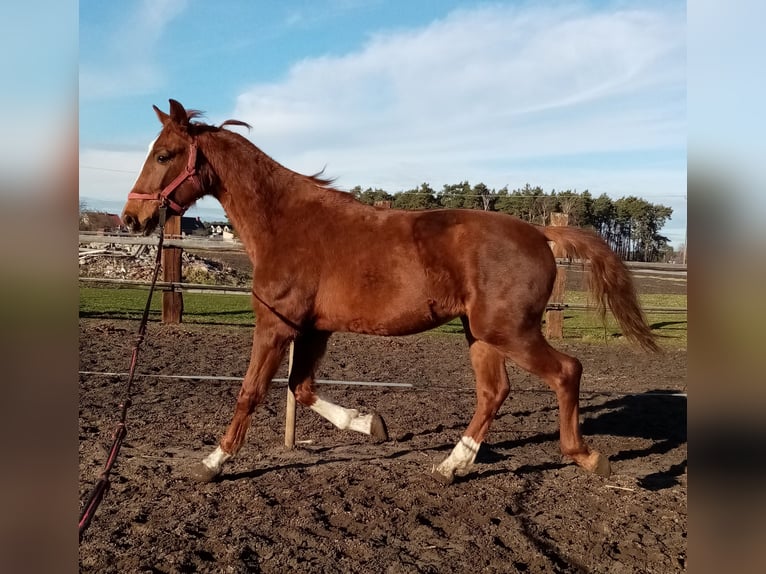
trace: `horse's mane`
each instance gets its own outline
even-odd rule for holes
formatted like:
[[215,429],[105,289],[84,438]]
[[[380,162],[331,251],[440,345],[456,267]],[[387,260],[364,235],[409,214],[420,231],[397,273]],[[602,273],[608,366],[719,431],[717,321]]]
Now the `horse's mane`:
[[[227,126],[241,126],[251,130],[252,126],[244,121],[233,119],[226,120],[217,126],[198,121],[192,121],[204,117],[204,112],[199,110],[189,109],[186,113],[191,125],[197,133],[222,130]],[[328,190],[340,192],[332,186],[336,179],[323,176],[325,168],[311,175],[299,174],[318,187]]]
[[333,185],[336,178],[326,177],[324,175],[325,167],[321,170],[311,175],[304,176],[317,186],[327,189],[335,190],[336,191]]
[[199,131],[217,131],[229,126],[240,126],[245,127],[249,130],[251,130],[252,126],[244,121],[232,119],[226,120],[217,126],[212,125],[199,121],[191,121],[193,120],[204,117],[204,112],[199,110],[189,109],[191,110],[187,110],[187,117],[191,125]]

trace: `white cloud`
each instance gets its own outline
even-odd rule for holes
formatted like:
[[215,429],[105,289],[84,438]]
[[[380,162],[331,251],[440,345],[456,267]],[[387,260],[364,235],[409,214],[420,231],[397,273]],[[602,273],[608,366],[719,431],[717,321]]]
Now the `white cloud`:
[[252,139],[265,151],[292,169],[309,172],[328,164],[328,174],[340,176],[341,185],[378,185],[394,191],[428,181],[438,186],[465,178],[498,186],[536,179],[533,172],[515,181],[498,163],[526,158],[653,149],[685,148],[685,18],[683,13],[634,10],[591,12],[567,6],[550,8],[492,6],[474,10],[460,10],[424,28],[377,34],[360,51],[340,57],[311,58],[295,64],[282,82],[256,85],[239,96],[232,116],[253,124]]
[[126,14],[120,21],[119,28],[106,35],[107,41],[99,53],[104,61],[83,63],[80,68],[80,98],[86,100],[145,93],[155,90],[161,83],[163,76],[161,65],[166,60],[158,58],[156,46],[168,24],[186,9],[189,0],[141,0],[135,12]]
[[[663,232],[679,242],[685,222],[686,169],[678,162],[686,146],[685,75],[685,14],[679,10],[608,10],[592,12],[569,5],[539,8],[532,4],[524,7],[491,6],[473,10],[460,10],[423,28],[391,31],[374,35],[360,50],[341,56],[309,58],[293,65],[281,81],[255,85],[237,98],[235,109],[224,117],[210,119],[212,124],[231,117],[253,124],[249,137],[263,150],[288,167],[308,174],[325,166],[341,187],[378,186],[393,192],[428,182],[436,188],[465,179],[494,187],[532,185],[561,189],[573,188],[616,197],[633,194],[673,207],[676,214]],[[184,8],[184,2],[145,3],[144,10],[158,5],[158,11],[138,14],[153,32],[141,35],[142,45],[125,45],[121,62],[143,62],[134,68],[115,68],[115,77],[90,88],[90,95],[134,84],[146,86],[158,80],[152,51],[168,22]],[[83,194],[123,201],[144,160],[145,150],[113,152],[83,149],[79,164],[101,168],[80,170]],[[619,164],[595,164],[592,155],[646,152],[656,158],[669,149],[671,160],[632,165],[624,157]]]
[[120,150],[82,149],[79,156],[80,174],[80,186],[82,195],[112,201],[127,200],[127,195],[133,186],[146,158],[146,150]]

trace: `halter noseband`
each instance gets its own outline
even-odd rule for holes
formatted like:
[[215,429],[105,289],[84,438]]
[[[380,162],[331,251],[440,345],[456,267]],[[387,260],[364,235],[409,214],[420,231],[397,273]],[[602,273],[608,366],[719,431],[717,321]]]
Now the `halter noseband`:
[[160,192],[151,194],[132,192],[128,193],[128,199],[151,200],[159,200],[161,205],[165,205],[178,215],[183,215],[190,205],[183,206],[168,197],[189,178],[201,197],[203,191],[202,186],[196,171],[197,146],[196,141],[193,140],[190,145],[187,164],[184,170]]

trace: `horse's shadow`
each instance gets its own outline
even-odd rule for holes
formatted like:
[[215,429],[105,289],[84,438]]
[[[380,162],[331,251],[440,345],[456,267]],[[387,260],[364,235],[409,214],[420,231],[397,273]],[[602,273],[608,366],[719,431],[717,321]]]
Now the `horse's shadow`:
[[324,464],[333,464],[353,461],[353,458],[336,458],[322,461],[300,462],[296,462],[236,472],[223,473],[214,479],[215,482],[228,482],[246,479],[256,479],[270,472],[297,469],[306,469],[315,467]]
[[[648,439],[652,444],[643,448],[623,450],[610,457],[612,462],[625,461],[649,456],[666,454],[687,442],[687,402],[685,396],[656,391],[650,391],[642,394],[626,395],[601,403],[582,407],[580,412],[586,416],[581,431],[586,435],[607,435]],[[497,451],[508,451],[518,447],[545,443],[558,440],[558,432],[550,432],[497,443],[483,445],[477,457],[477,462],[492,464],[504,459],[505,455]],[[686,471],[687,462],[685,458],[683,461],[639,478],[639,485],[649,490],[661,490],[679,484],[678,478]],[[514,472],[520,474],[562,468],[566,463],[544,463],[539,465],[523,465]],[[480,476],[487,476],[486,471]]]
[[[678,396],[662,392],[650,391],[642,394],[620,396],[602,403],[583,406],[580,412],[586,416],[581,427],[584,435],[602,435],[648,439],[652,444],[643,448],[623,450],[610,457],[612,462],[626,461],[654,455],[666,454],[687,442],[687,404],[685,396]],[[404,448],[383,455],[373,452],[367,457],[335,457],[309,462],[292,462],[282,465],[224,474],[216,480],[227,481],[256,478],[271,471],[310,467],[323,464],[330,464],[379,458],[395,459],[411,453],[413,449],[404,446],[415,437],[454,429],[439,424],[437,427],[403,434],[396,439]],[[558,441],[558,430],[500,442],[483,444],[476,458],[478,464],[495,464],[507,459],[509,451],[521,447]],[[639,478],[638,484],[648,490],[660,490],[680,484],[678,479],[686,470],[687,464],[685,460]],[[569,464],[561,461],[548,461],[532,465],[523,465],[512,472],[521,475],[563,468]],[[508,472],[507,469],[498,468],[456,477],[456,481],[462,482]],[[335,451],[336,447],[319,447],[311,450],[314,455]],[[427,449],[431,451],[449,451],[454,445],[446,443]],[[557,407],[545,407],[540,410],[555,410]]]
[[649,326],[652,331],[657,330],[662,328],[672,326],[683,325],[685,329],[687,325],[687,321],[662,321],[653,323]]
[[[612,461],[625,461],[647,456],[665,454],[687,443],[687,400],[685,394],[671,394],[659,391],[649,391],[641,394],[623,396],[600,405],[595,405],[581,409],[585,413],[599,412],[598,416],[586,419],[583,425],[583,432],[590,434],[601,434],[649,439],[653,443],[645,448],[621,451],[612,457]],[[667,468],[650,474],[639,479],[639,485],[649,490],[661,490],[678,484],[678,478],[686,471],[687,459]]]

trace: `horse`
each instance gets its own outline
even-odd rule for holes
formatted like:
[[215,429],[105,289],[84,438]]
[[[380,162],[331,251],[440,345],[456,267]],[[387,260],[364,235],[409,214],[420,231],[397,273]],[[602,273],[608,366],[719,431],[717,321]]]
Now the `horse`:
[[585,470],[606,477],[612,472],[608,458],[586,444],[579,427],[579,392],[582,362],[551,347],[541,332],[542,317],[551,294],[557,269],[550,243],[555,243],[568,256],[589,261],[589,290],[602,316],[608,305],[627,339],[651,353],[660,350],[638,302],[632,278],[623,262],[595,232],[581,228],[537,226],[503,213],[457,209],[411,210],[384,209],[361,203],[320,174],[303,175],[286,168],[227,126],[251,126],[239,120],[228,120],[215,127],[198,120],[202,114],[171,99],[169,113],[152,106],[162,126],[125,204],[121,219],[132,232],[149,234],[159,225],[161,206],[179,216],[204,195],[216,197],[236,229],[253,266],[252,306],[256,318],[251,355],[230,423],[216,448],[190,470],[192,478],[209,482],[220,475],[224,464],[242,448],[254,409],[265,400],[269,386],[292,342],[294,355],[288,385],[297,400],[341,429],[352,429],[379,441],[388,440],[386,424],[377,412],[364,413],[329,402],[315,391],[314,372],[334,331],[398,337],[424,331],[460,317],[476,382],[476,409],[464,433],[446,458],[430,470],[434,477],[445,485],[469,471],[497,413],[510,391],[506,360],[539,377],[557,394],[560,451]]

